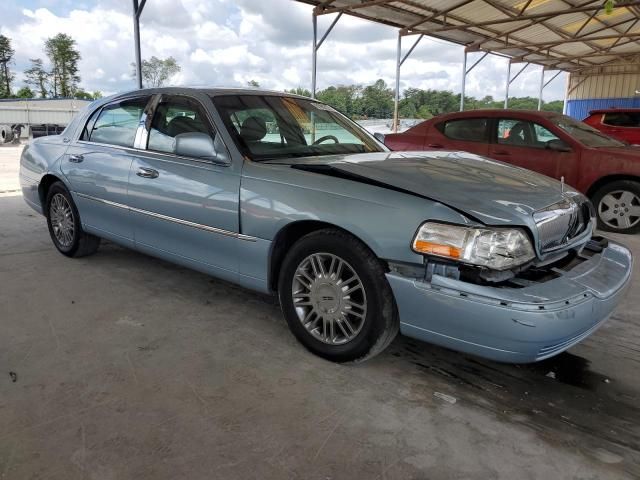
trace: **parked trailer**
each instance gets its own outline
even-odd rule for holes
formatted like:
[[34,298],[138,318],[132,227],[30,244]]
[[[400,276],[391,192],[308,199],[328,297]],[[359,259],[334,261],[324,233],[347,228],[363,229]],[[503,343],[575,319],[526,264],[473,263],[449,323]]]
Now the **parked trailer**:
[[90,103],[90,101],[74,99],[9,99],[0,101],[0,144],[16,141],[21,137],[52,135],[59,134],[77,113]]

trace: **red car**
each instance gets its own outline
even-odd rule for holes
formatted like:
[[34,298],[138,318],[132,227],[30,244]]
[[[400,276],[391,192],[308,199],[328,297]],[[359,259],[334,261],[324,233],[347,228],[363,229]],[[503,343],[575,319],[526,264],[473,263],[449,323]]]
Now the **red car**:
[[634,109],[620,109],[615,108],[611,109],[601,109],[591,111],[589,116],[582,121],[614,138],[621,140],[633,145],[640,145],[640,108]]
[[522,167],[559,179],[563,177],[566,183],[590,197],[597,211],[599,228],[620,233],[634,233],[640,231],[640,148],[629,146],[604,134],[588,125],[561,114],[550,112],[507,110],[496,109],[459,112],[441,115],[421,123],[404,132],[384,136],[383,141],[391,150],[461,150],[481,155]]

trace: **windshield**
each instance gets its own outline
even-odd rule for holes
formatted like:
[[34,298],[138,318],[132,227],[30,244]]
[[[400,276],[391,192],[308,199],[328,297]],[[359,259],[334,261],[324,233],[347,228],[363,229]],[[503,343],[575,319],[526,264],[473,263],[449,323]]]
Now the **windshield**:
[[612,138],[584,123],[575,120],[567,116],[561,115],[551,118],[551,121],[573,138],[583,144],[589,147],[624,147],[626,144]]
[[292,97],[252,95],[224,95],[211,98],[240,150],[251,159],[255,161],[286,158],[386,151],[385,148],[355,124],[329,106],[321,103]]

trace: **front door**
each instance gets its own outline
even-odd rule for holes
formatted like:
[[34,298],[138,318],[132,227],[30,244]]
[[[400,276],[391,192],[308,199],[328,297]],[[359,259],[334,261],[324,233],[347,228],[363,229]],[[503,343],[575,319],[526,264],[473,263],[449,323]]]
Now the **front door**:
[[[229,155],[199,99],[183,96],[163,96],[159,98],[147,130],[148,134],[146,149],[139,152],[131,166],[129,186],[129,201],[134,228],[136,248],[157,255],[170,257],[174,261],[207,271],[226,279],[233,279],[238,271],[237,248],[239,229],[239,171],[232,168]],[[203,157],[194,152],[177,151],[179,139],[193,134],[209,136],[213,142],[216,154]]]
[[69,183],[85,230],[100,236],[131,246],[133,245],[133,230],[127,206],[127,189],[129,173],[134,157],[134,141],[141,117],[150,96],[142,96],[114,102],[96,110],[89,118],[79,138],[74,140],[62,160],[61,168]]
[[[573,173],[565,168],[574,165],[573,159],[575,155],[575,151],[560,151],[552,145],[562,145],[570,148],[560,138],[545,127],[538,123],[525,120],[509,118],[497,118],[494,125],[494,142],[490,144],[489,151],[490,157],[507,163],[525,168],[558,179],[563,176],[569,175],[573,176]],[[574,178],[564,178],[569,183]]]

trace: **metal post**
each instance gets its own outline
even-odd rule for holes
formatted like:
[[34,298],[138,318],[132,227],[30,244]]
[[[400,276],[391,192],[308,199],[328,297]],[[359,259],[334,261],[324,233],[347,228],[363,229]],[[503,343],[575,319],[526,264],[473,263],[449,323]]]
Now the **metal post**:
[[571,74],[572,73],[568,72],[566,78],[565,91],[563,103],[563,114],[567,115],[568,101],[569,89],[571,81]]
[[401,53],[402,37],[401,32],[398,32],[397,51],[396,73],[395,86],[394,118],[393,119],[393,132],[396,133],[398,132],[399,124],[399,100],[400,92],[399,94],[400,82]]
[[317,57],[317,17],[314,11],[312,15],[313,32],[312,53],[312,80],[311,97],[315,99],[316,91]]
[[462,71],[462,79],[461,92],[460,107],[460,111],[464,111],[465,84],[467,71],[466,64],[467,66],[467,51],[465,47],[464,53]]
[[540,80],[539,91],[538,107],[537,110],[540,111],[542,107],[542,101],[544,85],[544,79],[546,67],[544,65],[542,68]]
[[511,78],[510,72],[511,74],[511,61],[509,60],[508,64],[506,80],[505,88],[505,92],[504,109],[507,109],[508,107],[509,93],[509,89],[511,81],[510,76]]
[[136,65],[136,77],[139,90],[142,88],[142,77],[141,54],[140,40],[139,19],[146,2],[146,0],[141,0],[140,4],[138,0],[133,0],[133,10],[134,32],[135,51]]

